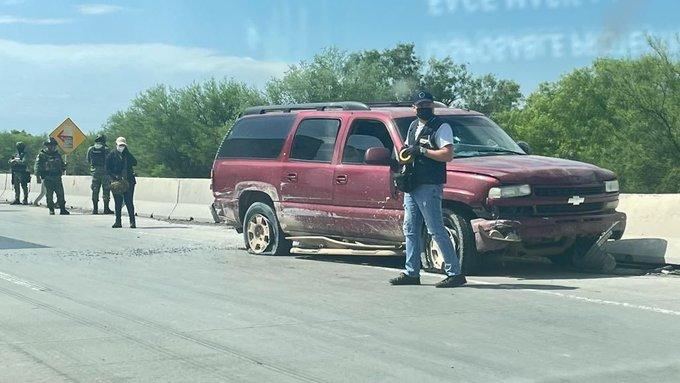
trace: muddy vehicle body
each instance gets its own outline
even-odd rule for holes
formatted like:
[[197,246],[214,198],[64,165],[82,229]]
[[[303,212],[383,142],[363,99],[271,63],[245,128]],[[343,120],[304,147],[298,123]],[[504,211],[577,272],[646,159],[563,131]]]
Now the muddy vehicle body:
[[[415,114],[409,104],[343,102],[259,107],[250,108],[235,124],[220,146],[212,171],[213,208],[216,217],[243,233],[245,245],[251,252],[261,254],[324,254],[403,255],[403,195],[393,184],[394,161]],[[617,211],[619,187],[614,173],[590,164],[529,154],[490,119],[477,112],[438,106],[434,112],[453,127],[455,158],[447,164],[447,176],[443,198],[444,221],[466,273],[475,272],[485,254],[505,252],[546,256],[561,263],[574,251],[585,251],[609,228],[613,239],[621,238],[625,229],[626,215]],[[426,243],[422,258],[424,268],[434,270],[442,269],[442,258],[436,245],[423,233]]]

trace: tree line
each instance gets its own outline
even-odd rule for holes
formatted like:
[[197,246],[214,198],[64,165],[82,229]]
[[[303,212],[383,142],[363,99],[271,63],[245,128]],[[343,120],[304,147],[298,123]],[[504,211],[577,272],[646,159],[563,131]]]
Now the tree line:
[[[334,48],[326,49],[311,59],[291,66],[281,78],[272,79],[260,90],[232,79],[210,80],[180,88],[159,85],[138,94],[126,109],[111,115],[100,131],[90,134],[85,144],[69,156],[69,174],[87,174],[84,153],[98,133],[105,133],[111,142],[118,136],[126,136],[139,161],[138,175],[157,177],[208,177],[217,147],[233,123],[245,108],[254,105],[351,100],[364,101],[406,100],[414,89],[428,89],[436,98],[450,105],[479,111],[493,118],[515,139],[530,142],[535,154],[585,161],[613,170],[619,175],[623,191],[631,193],[680,192],[680,61],[664,42],[649,38],[650,53],[638,58],[601,58],[588,67],[577,69],[555,81],[541,84],[535,92],[524,98],[517,82],[488,74],[479,76],[472,73],[467,65],[457,63],[451,58],[425,60],[417,55],[413,44],[399,44],[390,49],[347,52]],[[14,150],[14,142],[20,140],[26,143],[31,153],[37,153],[44,137],[30,135],[22,131],[0,132],[0,155],[8,158]],[[7,170],[6,161],[1,161],[0,169]]]

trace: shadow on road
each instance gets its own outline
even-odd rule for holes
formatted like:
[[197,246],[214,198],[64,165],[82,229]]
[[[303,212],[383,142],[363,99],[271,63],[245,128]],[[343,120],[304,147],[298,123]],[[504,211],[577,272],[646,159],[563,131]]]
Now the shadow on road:
[[[613,274],[602,274],[590,273],[555,265],[545,258],[535,257],[515,257],[511,258],[493,257],[485,260],[482,270],[474,274],[478,276],[509,277],[521,280],[545,280],[568,279],[597,279],[639,275],[645,274],[643,270],[627,270],[617,269]],[[297,256],[296,259],[323,262],[329,262],[378,267],[391,268],[397,272],[404,267],[404,257],[366,256]],[[476,285],[475,288],[499,289],[508,288],[522,288],[541,289],[541,286],[552,289],[569,289],[562,286],[546,285],[535,285],[519,285],[512,287],[514,285]]]

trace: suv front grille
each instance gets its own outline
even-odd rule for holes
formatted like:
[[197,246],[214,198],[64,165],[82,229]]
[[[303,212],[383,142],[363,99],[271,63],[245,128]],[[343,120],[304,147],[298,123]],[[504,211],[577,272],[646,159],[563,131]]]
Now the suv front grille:
[[583,196],[602,194],[605,194],[605,187],[603,183],[602,185],[585,187],[581,186],[573,187],[545,186],[534,186],[534,192],[535,196],[540,197],[560,197]]
[[535,208],[537,215],[552,215],[565,214],[588,213],[592,213],[602,211],[605,203],[586,203],[576,206],[569,204],[541,205],[537,205]]
[[571,204],[553,204],[545,205],[523,206],[503,206],[498,208],[499,218],[521,217],[534,216],[541,216],[562,215],[596,213],[601,212],[604,208],[604,203],[587,203],[576,206]]

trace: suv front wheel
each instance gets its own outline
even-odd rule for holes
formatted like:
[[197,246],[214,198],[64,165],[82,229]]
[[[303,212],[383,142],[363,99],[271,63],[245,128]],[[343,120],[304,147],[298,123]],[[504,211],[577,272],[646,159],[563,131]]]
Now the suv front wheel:
[[284,234],[279,225],[276,215],[270,206],[261,202],[254,202],[248,209],[244,218],[244,227],[243,232],[246,249],[252,254],[265,255],[288,255],[292,245],[291,241],[285,239]]
[[[469,219],[459,212],[454,210],[444,208],[443,215],[444,224],[457,255],[460,262],[462,273],[467,275],[475,273],[479,268],[479,259],[476,247],[475,237],[471,227]],[[440,273],[444,273],[444,258],[442,253],[435,241],[425,232],[426,241],[425,244],[425,251],[422,257],[421,261],[423,269]]]

